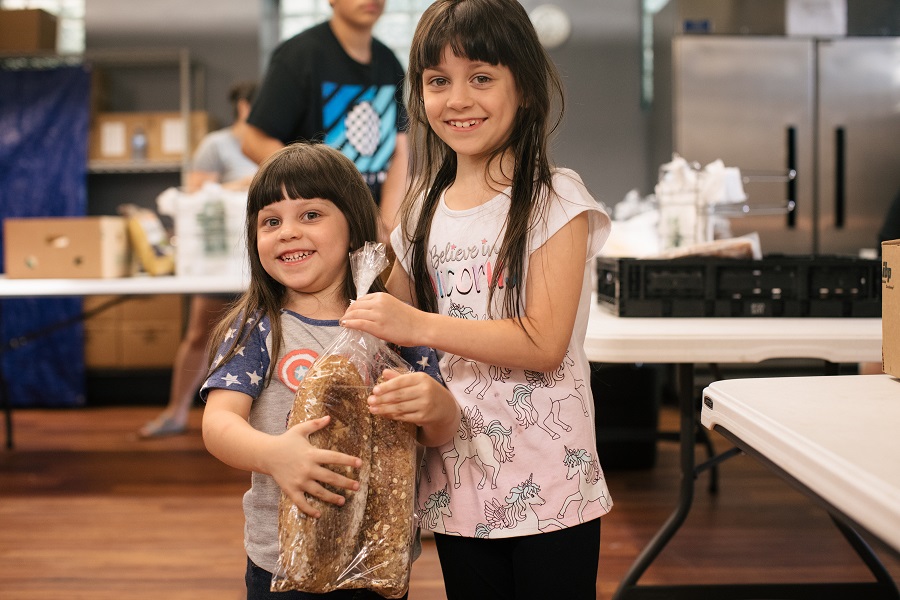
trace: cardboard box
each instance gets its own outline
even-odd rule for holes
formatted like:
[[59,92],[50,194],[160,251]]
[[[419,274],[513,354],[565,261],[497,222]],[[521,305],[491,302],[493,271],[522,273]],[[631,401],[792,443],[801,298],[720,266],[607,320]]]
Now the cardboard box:
[[145,149],[145,157],[135,156],[133,140],[136,134],[141,133],[145,136],[145,143],[149,146],[150,132],[153,126],[151,113],[131,112],[102,112],[93,115],[89,135],[89,159],[94,160],[128,162],[145,159],[149,153],[149,148]]
[[[171,368],[183,331],[184,296],[179,295],[136,296],[117,304],[85,321],[85,364],[87,368],[100,369],[148,369]],[[91,296],[85,298],[83,307],[85,311],[91,310],[115,298],[115,296]]]
[[[183,157],[185,149],[185,133],[184,121],[180,112],[159,112],[150,114],[151,122],[148,149],[148,160],[179,160]],[[194,151],[199,143],[209,131],[209,118],[208,113],[201,111],[193,111],[190,116],[190,155]]]
[[56,52],[57,48],[57,20],[56,16],[42,9],[25,9],[23,10],[0,10],[0,52],[11,53]]
[[181,340],[181,331],[177,324],[167,321],[139,321],[129,324],[124,322],[117,325],[105,324],[85,325],[85,367],[95,369],[168,369],[173,366],[175,353]]
[[7,278],[112,278],[126,276],[130,265],[130,253],[125,219],[117,216],[96,217],[8,218],[4,220],[4,270]]
[[[897,282],[900,277],[900,239],[882,242],[882,355],[883,353],[882,368],[884,372],[900,378],[900,291],[897,287]],[[898,277],[893,276],[893,270],[898,270]]]
[[175,354],[182,337],[182,332],[176,323],[169,320],[147,321],[124,322],[121,329],[122,341],[121,368],[126,369],[163,368],[171,368],[175,360]]
[[[183,320],[184,304],[184,296],[179,294],[163,294],[161,295],[140,295],[129,298],[112,306],[90,318],[86,323],[118,323],[123,321],[162,320],[169,320],[181,324]],[[83,303],[83,311],[90,311],[118,297],[114,295],[85,296]]]
[[[185,143],[185,133],[183,120],[180,112],[101,112],[93,115],[89,135],[89,159],[97,161],[129,162],[148,161],[181,161],[184,155]],[[193,153],[200,141],[209,131],[209,114],[202,111],[193,111],[190,118],[191,126],[190,153]],[[134,142],[139,135],[143,136],[143,149]]]

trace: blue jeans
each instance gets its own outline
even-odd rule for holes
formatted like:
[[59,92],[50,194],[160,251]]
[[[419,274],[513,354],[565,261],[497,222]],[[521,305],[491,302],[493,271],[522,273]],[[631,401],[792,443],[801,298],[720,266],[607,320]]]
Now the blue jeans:
[[[315,600],[319,599],[336,600],[383,600],[382,596],[370,590],[361,589],[351,590],[339,590],[324,594],[319,594],[296,591],[280,592],[270,592],[270,586],[273,575],[255,564],[248,558],[245,578],[248,600]],[[407,594],[400,600],[407,600]]]

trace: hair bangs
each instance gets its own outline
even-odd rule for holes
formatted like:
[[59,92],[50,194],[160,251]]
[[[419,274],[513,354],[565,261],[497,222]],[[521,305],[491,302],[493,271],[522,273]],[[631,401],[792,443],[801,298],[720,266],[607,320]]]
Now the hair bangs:
[[311,152],[301,153],[295,148],[286,150],[282,159],[269,165],[267,169],[261,169],[254,181],[248,194],[248,213],[254,213],[271,204],[285,200],[302,198],[306,199],[319,198],[336,201],[342,198],[348,183],[331,174],[323,158]]
[[507,31],[483,18],[484,14],[479,2],[452,2],[453,8],[438,15],[429,35],[422,39],[421,46],[413,48],[413,55],[410,63],[420,72],[438,65],[441,61],[444,50],[449,47],[456,56],[470,60],[496,65],[500,64],[510,66],[514,60],[514,54],[508,50],[515,47],[507,37]]

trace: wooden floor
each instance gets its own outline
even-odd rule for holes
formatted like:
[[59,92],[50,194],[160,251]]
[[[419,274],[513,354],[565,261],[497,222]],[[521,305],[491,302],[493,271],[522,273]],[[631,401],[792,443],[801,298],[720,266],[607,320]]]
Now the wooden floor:
[[[11,600],[60,598],[102,600],[154,599],[236,600],[243,595],[243,567],[241,497],[249,476],[222,465],[206,453],[199,435],[200,411],[193,412],[191,434],[163,440],[139,441],[132,433],[159,409],[151,407],[104,407],[67,410],[19,410],[15,412],[15,450],[0,450],[0,599]],[[641,583],[700,583],[870,580],[869,574],[821,510],[743,455],[721,465],[719,494],[707,493],[705,476],[699,481],[694,509],[683,528],[642,578]],[[660,441],[655,469],[608,472],[607,477],[616,506],[603,522],[598,598],[610,599],[625,571],[674,506],[678,481],[676,444]],[[424,556],[414,565],[410,600],[444,600],[440,568],[432,543],[426,539]],[[875,544],[890,573],[900,583],[900,558]],[[675,422],[671,409],[663,409],[663,427]],[[715,443],[728,447],[720,437]]]

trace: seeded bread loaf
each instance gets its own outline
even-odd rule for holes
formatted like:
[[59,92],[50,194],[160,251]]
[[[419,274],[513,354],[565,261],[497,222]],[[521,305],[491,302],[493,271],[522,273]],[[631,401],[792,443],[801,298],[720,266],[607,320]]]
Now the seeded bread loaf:
[[372,422],[372,444],[368,494],[361,534],[360,545],[366,549],[365,566],[372,571],[367,576],[368,581],[366,587],[375,591],[386,598],[399,598],[408,590],[411,562],[416,463],[415,425],[374,415]]
[[319,519],[307,518],[283,493],[280,505],[279,526],[280,555],[277,576],[272,585],[273,591],[301,590],[318,594],[338,589],[345,580],[355,557],[365,510],[371,460],[371,418],[366,401],[369,391],[356,367],[347,358],[332,354],[315,363],[303,380],[296,395],[288,426],[327,415],[331,415],[331,421],[325,428],[310,435],[310,442],[316,447],[336,450],[362,459],[363,465],[356,474],[350,467],[329,467],[336,471],[356,479],[361,483],[359,491],[331,490],[346,496],[346,503],[340,507],[308,496],[310,503],[322,513]]

